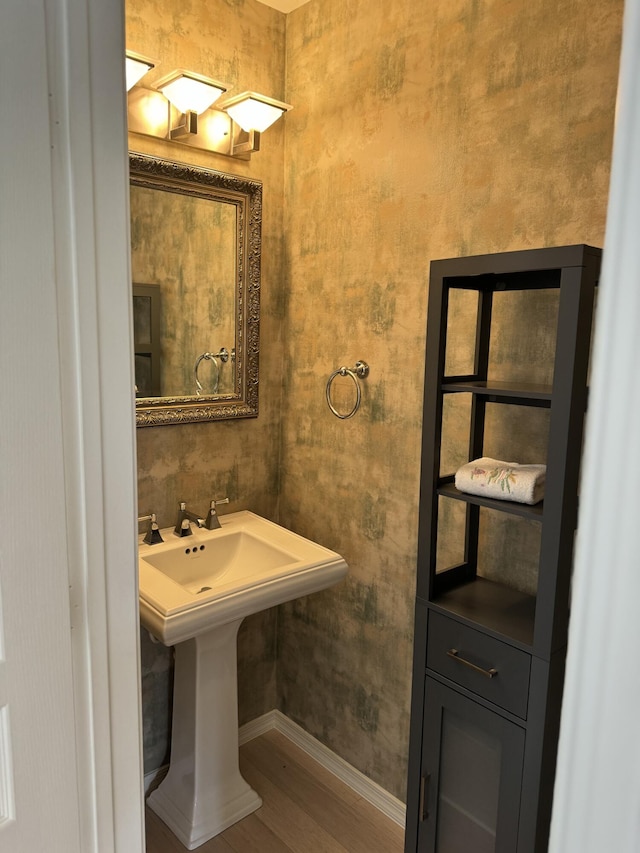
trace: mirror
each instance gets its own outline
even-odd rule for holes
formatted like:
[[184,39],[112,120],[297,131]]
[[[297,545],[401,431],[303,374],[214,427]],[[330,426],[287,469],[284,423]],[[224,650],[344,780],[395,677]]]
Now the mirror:
[[259,337],[262,186],[261,182],[136,153],[130,153],[130,193],[136,400],[137,427],[257,416]]

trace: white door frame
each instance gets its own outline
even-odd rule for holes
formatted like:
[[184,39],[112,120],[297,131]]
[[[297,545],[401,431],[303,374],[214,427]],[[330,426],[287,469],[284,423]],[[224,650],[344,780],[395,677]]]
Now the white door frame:
[[602,275],[598,298],[597,325],[587,425],[567,665],[550,846],[551,853],[637,853],[640,843],[640,666],[637,658],[640,648],[640,560],[638,544],[640,527],[640,0],[626,0],[613,159]]
[[135,436],[130,287],[129,190],[124,72],[124,3],[111,0],[45,0],[49,19],[50,74],[59,96],[51,126],[59,156],[54,158],[56,214],[63,227],[57,234],[59,299],[58,310],[63,370],[64,443],[68,517],[67,532],[73,558],[70,564],[72,599],[77,727],[81,814],[85,818],[82,851],[140,853],[144,850],[138,612]]

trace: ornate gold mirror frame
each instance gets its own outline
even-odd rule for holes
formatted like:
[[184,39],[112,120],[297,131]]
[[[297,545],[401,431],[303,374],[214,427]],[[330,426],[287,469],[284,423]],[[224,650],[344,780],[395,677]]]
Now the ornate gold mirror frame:
[[[158,191],[233,205],[236,211],[235,276],[235,341],[233,387],[230,393],[177,396],[142,397],[136,400],[136,424],[140,427],[237,418],[254,417],[258,414],[260,293],[262,197],[262,182],[131,152],[129,156],[131,187],[141,187]],[[212,287],[212,282],[203,281],[197,285],[203,288]],[[185,354],[185,359],[193,361],[193,353]],[[202,336],[206,341],[206,328]]]

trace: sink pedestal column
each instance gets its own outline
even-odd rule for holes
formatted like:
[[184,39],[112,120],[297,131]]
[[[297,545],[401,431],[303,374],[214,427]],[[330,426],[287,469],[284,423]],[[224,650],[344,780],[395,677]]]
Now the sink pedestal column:
[[170,766],[167,776],[148,799],[148,804],[190,851],[194,849],[261,806],[262,800],[243,778],[239,772],[237,689],[237,633],[242,619],[221,626],[175,646],[174,701]]

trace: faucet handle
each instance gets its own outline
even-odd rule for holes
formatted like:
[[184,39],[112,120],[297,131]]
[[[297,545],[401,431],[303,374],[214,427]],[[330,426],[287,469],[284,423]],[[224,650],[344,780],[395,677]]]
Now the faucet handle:
[[162,543],[163,541],[157,522],[155,513],[148,514],[150,515],[138,517],[138,523],[142,523],[144,521],[149,521],[149,525],[146,533],[143,542],[150,545]]
[[219,529],[221,526],[216,510],[217,504],[229,504],[229,497],[216,500],[211,500],[210,505],[205,524],[206,528],[210,530],[215,529]]

